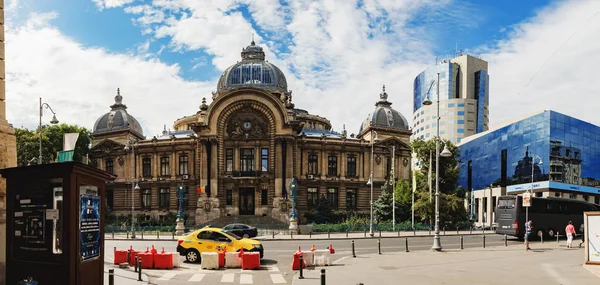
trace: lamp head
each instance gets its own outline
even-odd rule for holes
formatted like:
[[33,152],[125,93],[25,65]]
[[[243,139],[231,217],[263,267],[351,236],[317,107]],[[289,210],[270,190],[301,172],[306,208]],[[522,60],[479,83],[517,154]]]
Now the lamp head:
[[373,131],[373,135],[372,140],[374,142],[378,142],[379,140],[378,136],[376,131]]
[[372,183],[372,177],[371,175],[367,183],[365,184],[367,185],[371,185]]
[[52,124],[58,124],[59,122],[54,114],[53,117],[51,121],[49,122]]
[[136,184],[134,188],[134,190],[140,190],[140,188],[138,184]]
[[126,145],[124,148],[125,151],[129,151],[130,149],[129,145]]
[[443,150],[440,154],[440,156],[444,157],[448,157],[452,156],[452,153],[448,150],[447,145],[444,145],[444,149]]
[[422,102],[422,104],[427,106],[432,105],[432,102],[429,97],[429,94],[427,94],[425,99]]

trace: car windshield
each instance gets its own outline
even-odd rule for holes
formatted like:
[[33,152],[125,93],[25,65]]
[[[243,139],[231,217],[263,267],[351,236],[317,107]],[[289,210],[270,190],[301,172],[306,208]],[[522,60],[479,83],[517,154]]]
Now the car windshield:
[[228,235],[236,239],[236,240],[240,240],[243,238],[241,237],[240,237],[237,235],[231,232],[229,232],[221,231],[224,233],[227,235]]

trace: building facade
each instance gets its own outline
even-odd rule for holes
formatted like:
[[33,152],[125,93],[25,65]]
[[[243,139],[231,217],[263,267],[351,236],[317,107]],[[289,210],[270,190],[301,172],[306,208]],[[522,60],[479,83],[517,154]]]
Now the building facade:
[[479,225],[491,225],[495,217],[493,210],[499,195],[519,195],[533,188],[533,195],[540,197],[554,196],[583,200],[600,205],[600,127],[554,111],[543,111],[525,118],[505,124],[497,128],[466,138],[458,145],[460,152],[460,167],[459,182],[460,186],[472,192],[469,209]]
[[[438,64],[429,68],[418,75],[414,81],[413,100],[413,132],[412,139],[420,138],[427,139],[435,137],[437,128],[436,118],[437,112],[437,83],[439,73],[439,85],[440,137],[449,140],[455,144],[460,142],[462,138],[488,130],[489,114],[488,106],[489,98],[489,84],[488,65],[486,61],[467,55],[463,55],[452,59],[442,61]],[[426,106],[422,103],[428,95],[433,104]]]
[[[4,0],[0,0],[0,168],[17,167],[16,142],[15,133],[13,128],[6,119],[6,104],[5,81],[5,50],[4,27]],[[0,176],[0,285],[5,284],[6,241],[6,181]]]
[[[188,193],[185,210],[188,215],[188,224],[204,224],[226,216],[267,216],[282,222],[288,221],[291,209],[290,184],[294,177],[298,184],[296,201],[298,216],[302,221],[305,212],[315,209],[322,197],[337,210],[364,212],[370,210],[370,186],[366,184],[373,171],[374,201],[379,195],[393,168],[395,179],[408,179],[410,170],[410,153],[409,140],[411,133],[406,119],[392,107],[384,88],[373,110],[362,124],[358,134],[348,136],[347,131],[334,132],[328,119],[295,107],[285,76],[276,66],[266,61],[263,49],[253,42],[241,52],[242,60],[226,69],[219,79],[210,104],[203,98],[198,112],[175,120],[172,132],[166,131],[162,137],[145,139],[136,120],[128,115],[119,98],[109,113],[101,117],[94,128],[93,159],[98,167],[117,174],[118,178],[111,186],[115,211],[125,214],[131,209],[131,180],[145,179],[139,182],[140,190],[134,190],[134,207],[139,207],[149,216],[175,210],[176,199],[172,193],[177,186],[184,186]],[[162,188],[171,192],[167,210],[160,209]],[[136,139],[135,155],[126,153],[123,149],[130,139]],[[371,144],[371,139],[376,132],[378,140]],[[391,158],[391,148],[395,148],[395,158]],[[149,203],[145,203],[144,195],[149,195]],[[130,169],[136,169],[133,176]]]

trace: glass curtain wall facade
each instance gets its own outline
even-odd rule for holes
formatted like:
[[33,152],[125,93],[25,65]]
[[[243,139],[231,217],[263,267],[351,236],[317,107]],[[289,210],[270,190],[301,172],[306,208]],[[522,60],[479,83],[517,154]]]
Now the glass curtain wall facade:
[[600,127],[554,111],[543,111],[532,116],[491,131],[473,136],[459,145],[460,157],[460,165],[459,183],[462,188],[475,191],[488,188],[490,184],[506,188],[507,194],[517,194],[533,188],[533,192],[543,192],[543,196],[557,196],[581,199],[596,203],[600,194]]

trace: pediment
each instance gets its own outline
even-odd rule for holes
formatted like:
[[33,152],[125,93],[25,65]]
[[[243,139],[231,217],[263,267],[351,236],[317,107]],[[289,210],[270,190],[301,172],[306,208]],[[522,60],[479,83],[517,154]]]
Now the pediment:
[[125,145],[115,141],[108,139],[104,139],[98,143],[90,149],[90,152],[95,153],[103,153],[107,154],[117,152],[121,152],[123,149]]

